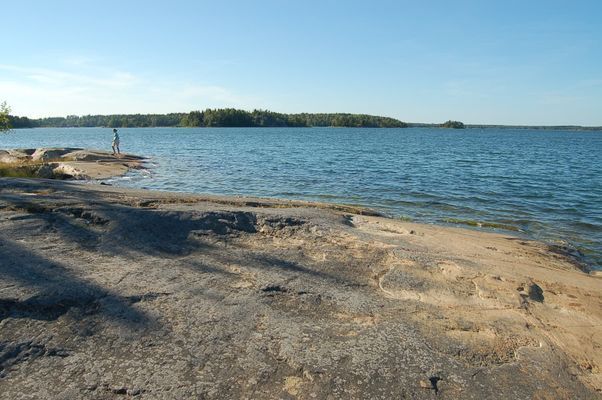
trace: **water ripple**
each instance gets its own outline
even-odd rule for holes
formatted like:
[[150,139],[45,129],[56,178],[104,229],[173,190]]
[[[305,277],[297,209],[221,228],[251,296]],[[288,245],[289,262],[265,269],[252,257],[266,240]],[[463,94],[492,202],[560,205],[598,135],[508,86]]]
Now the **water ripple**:
[[[126,178],[112,181],[123,186],[203,193],[279,197],[367,205],[397,216],[425,222],[444,222],[491,229],[519,230],[531,237],[552,242],[570,243],[587,255],[590,263],[602,267],[602,133],[529,130],[465,130],[457,131],[430,129],[268,129],[210,128],[188,129],[163,128],[145,129],[120,129],[124,151],[151,157],[149,173],[134,172]],[[82,129],[27,129],[0,136],[0,148],[65,146],[108,149],[112,136],[111,129],[86,128]]]

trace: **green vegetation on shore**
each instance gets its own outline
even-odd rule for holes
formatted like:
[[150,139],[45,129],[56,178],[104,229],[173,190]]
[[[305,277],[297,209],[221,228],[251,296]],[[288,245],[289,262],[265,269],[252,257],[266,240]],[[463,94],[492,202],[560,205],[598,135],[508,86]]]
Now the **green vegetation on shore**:
[[155,114],[135,114],[70,116],[35,119],[23,117],[10,116],[13,128],[52,127],[205,127],[373,127],[400,128],[407,127],[408,124],[393,118],[360,114],[334,113],[315,113],[287,114],[261,110],[248,111],[229,108],[225,109],[209,109],[187,113]]
[[460,129],[464,129],[466,127],[465,126],[462,122],[458,121],[455,121],[449,120],[442,124],[441,123],[441,127],[444,128]]
[[6,102],[2,102],[1,104],[0,102],[0,133],[3,132],[10,130],[12,126],[11,122],[11,118],[9,114],[10,112],[10,108],[7,104]]
[[16,165],[0,163],[0,177],[23,178],[33,178],[40,177],[37,173],[41,166],[31,165]]
[[56,127],[60,128],[73,127],[199,127],[358,127],[381,128],[446,128],[459,129],[468,128],[485,129],[489,128],[504,129],[578,130],[601,131],[602,126],[594,126],[590,127],[573,125],[545,126],[510,125],[466,124],[459,121],[449,120],[443,123],[414,123],[404,122],[393,118],[363,114],[337,113],[306,113],[290,114],[273,112],[268,110],[259,110],[249,111],[231,108],[221,109],[207,109],[203,111],[192,111],[188,113],[88,115],[81,116],[71,115],[64,117],[51,117],[35,119],[10,115],[10,108],[3,102],[0,106],[0,132],[15,128]]

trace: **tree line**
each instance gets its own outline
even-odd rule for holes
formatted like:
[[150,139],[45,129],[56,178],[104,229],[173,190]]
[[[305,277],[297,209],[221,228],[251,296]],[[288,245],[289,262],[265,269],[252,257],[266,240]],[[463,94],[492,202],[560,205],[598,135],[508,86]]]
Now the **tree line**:
[[71,115],[66,117],[56,117],[33,119],[25,117],[9,116],[10,123],[12,128],[57,127],[109,127],[113,128],[128,127],[367,127],[390,128],[405,128],[408,124],[393,118],[361,114],[337,113],[310,113],[292,114],[278,113],[266,110],[255,110],[251,112],[232,108],[224,109],[207,109],[203,111],[192,111],[188,113],[153,114],[86,115],[82,116]]
[[109,115],[86,115],[82,116],[70,115],[66,117],[53,117],[33,119],[27,117],[9,116],[10,121],[12,128],[60,127],[58,128],[67,127],[167,127],[178,126],[185,113],[174,113],[172,114],[131,114]]

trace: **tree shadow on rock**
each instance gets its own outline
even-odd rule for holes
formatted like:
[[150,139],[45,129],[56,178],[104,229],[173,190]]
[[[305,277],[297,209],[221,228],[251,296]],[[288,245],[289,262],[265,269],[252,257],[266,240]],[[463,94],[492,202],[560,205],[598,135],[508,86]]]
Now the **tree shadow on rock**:
[[0,279],[6,283],[12,283],[20,289],[21,294],[20,298],[0,298],[0,320],[8,317],[15,318],[26,318],[51,321],[56,319],[72,310],[85,314],[97,314],[105,318],[108,322],[135,329],[143,327],[153,322],[146,314],[132,307],[133,300],[114,294],[109,290],[94,283],[88,282],[74,274],[61,264],[39,256],[18,243],[0,237]]

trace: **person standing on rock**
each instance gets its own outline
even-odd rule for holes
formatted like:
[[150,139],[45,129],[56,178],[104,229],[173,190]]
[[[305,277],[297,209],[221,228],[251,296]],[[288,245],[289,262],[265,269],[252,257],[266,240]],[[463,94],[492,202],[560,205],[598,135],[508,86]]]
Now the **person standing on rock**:
[[120,139],[116,128],[113,129],[114,137],[113,135],[112,145],[113,155],[118,154],[120,154],[119,143],[120,145]]

